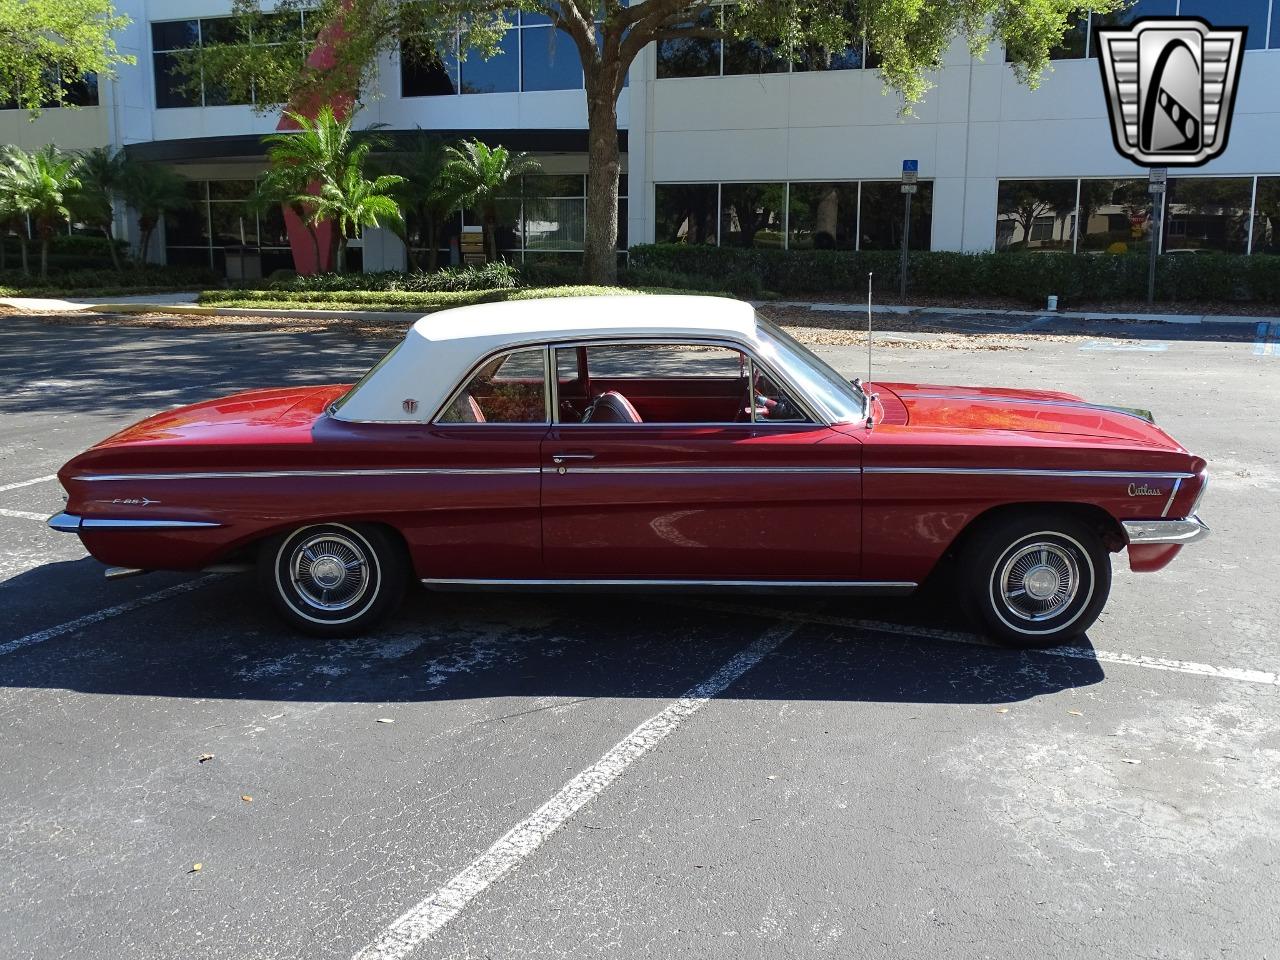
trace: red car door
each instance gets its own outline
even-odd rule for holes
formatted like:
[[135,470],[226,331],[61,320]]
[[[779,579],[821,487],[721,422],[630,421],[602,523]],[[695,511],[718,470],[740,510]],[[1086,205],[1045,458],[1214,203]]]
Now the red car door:
[[[671,423],[591,421],[554,424],[542,445],[543,555],[547,578],[570,580],[607,579],[741,581],[858,581],[861,577],[861,442],[854,436],[814,422]],[[634,410],[667,410],[645,401],[663,392],[651,379],[635,385],[636,404],[625,403]],[[590,380],[626,397],[628,381],[616,375],[600,378],[593,366]],[[700,397],[691,409],[701,409],[713,387],[689,390],[686,365],[683,390]],[[724,377],[725,389],[743,389],[747,380]],[[562,373],[561,387],[571,393],[569,377]],[[662,415],[676,419],[680,411],[671,409]],[[593,384],[587,393],[600,396]]]

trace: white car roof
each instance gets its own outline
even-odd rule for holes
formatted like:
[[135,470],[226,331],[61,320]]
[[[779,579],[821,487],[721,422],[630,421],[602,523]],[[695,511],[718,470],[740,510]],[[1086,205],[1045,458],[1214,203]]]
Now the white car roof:
[[[464,376],[486,357],[507,348],[578,339],[657,337],[728,340],[748,346],[756,337],[756,316],[752,305],[728,298],[669,295],[621,295],[537,299],[465,306],[425,316],[416,321],[399,348],[370,373],[333,413],[336,419],[363,422],[427,422],[443,405]],[[405,401],[416,401],[411,413]]]

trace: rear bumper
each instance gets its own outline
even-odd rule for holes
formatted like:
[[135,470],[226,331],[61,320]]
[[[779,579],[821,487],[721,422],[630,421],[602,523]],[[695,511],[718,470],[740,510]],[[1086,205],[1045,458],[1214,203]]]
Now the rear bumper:
[[1203,539],[1209,535],[1209,528],[1197,517],[1193,515],[1185,519],[1133,520],[1121,521],[1130,546],[1149,545],[1184,545]]

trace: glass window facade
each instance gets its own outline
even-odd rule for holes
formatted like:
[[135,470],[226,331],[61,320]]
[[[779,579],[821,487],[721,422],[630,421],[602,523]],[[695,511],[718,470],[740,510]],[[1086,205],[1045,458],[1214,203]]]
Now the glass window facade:
[[1217,26],[1247,26],[1246,49],[1280,49],[1280,0],[1138,0],[1125,9],[1104,15],[1094,15],[1091,21],[1086,17],[1073,22],[1061,43],[1050,54],[1051,59],[1074,59],[1099,56],[1099,49],[1095,33],[1102,26],[1126,26],[1143,17],[1198,16]]
[[1077,182],[1073,180],[1021,180],[1001,181],[998,190],[996,249],[1007,251],[1035,249],[1073,250],[1074,240]]
[[[1009,252],[1047,250],[1124,253],[1148,251],[1156,212],[1145,178],[1026,181],[1000,181],[996,230],[996,250]],[[1164,211],[1162,252],[1207,251],[1239,254],[1277,252],[1276,226],[1280,224],[1280,178],[1174,176],[1169,179]]]
[[[257,214],[246,209],[246,202],[254,190],[254,179],[233,180],[192,180],[186,185],[191,206],[186,210],[166,212],[164,224],[166,262],[171,265],[207,266],[220,271],[225,269],[225,248],[244,245],[261,249],[264,276],[277,269],[292,269],[294,265],[285,226],[283,210],[276,208]],[[351,265],[358,266],[359,260],[358,255]]]
[[[54,76],[62,89],[62,101],[52,98],[44,100],[41,104],[41,109],[50,109],[66,106],[86,107],[99,105],[99,81],[96,73],[89,73],[77,79],[67,79],[62,77],[60,70],[55,69]],[[19,109],[17,97],[0,101],[0,110]]]
[[655,186],[655,239],[660,243],[718,244],[718,222],[719,184],[705,184],[659,184]]
[[1231,253],[1248,253],[1249,223],[1253,189],[1253,178],[1216,178],[1178,177],[1170,178],[1165,208],[1164,251],[1168,253],[1181,250],[1192,251],[1204,250]]
[[[901,246],[904,203],[900,181],[659,184],[655,186],[655,241],[661,243],[685,243],[801,249],[893,249]],[[922,182],[912,200],[909,248],[923,250],[931,248],[933,183]]]
[[727,246],[781,248],[785,246],[784,213],[786,206],[786,183],[727,183],[721,185],[720,214],[720,245]]
[[[212,77],[202,77],[198,90],[184,89],[189,79],[177,55],[181,52],[207,44],[228,44],[245,42],[258,45],[277,45],[295,40],[303,35],[304,13],[272,15],[260,37],[244,37],[233,17],[223,17],[155,22],[151,23],[153,76],[157,109],[184,107],[231,105],[233,101],[227,92]],[[252,99],[238,102],[252,103]]]
[[527,92],[584,89],[584,80],[579,50],[567,34],[552,27],[549,18],[542,14],[509,12],[505,15],[512,25],[500,43],[500,52],[487,61],[472,51],[460,62],[455,54],[442,59],[426,51],[411,50],[402,45],[400,53],[401,97],[494,93]]
[[[832,51],[814,47],[802,47],[795,52],[792,63],[776,46],[756,41],[730,38],[723,41],[709,38],[691,37],[661,41],[657,47],[657,79],[703,77],[871,68],[878,66],[878,58],[861,44],[842,50]],[[704,8],[698,19],[687,23],[723,28],[726,15],[723,8]]]
[[859,186],[858,182],[831,182],[827,183],[791,183],[789,194],[789,230],[788,247],[794,249],[830,249],[853,250],[857,245]]
[[[539,175],[526,177],[510,198],[500,206],[497,239],[499,253],[507,260],[522,261],[531,259],[574,262],[580,259],[585,246],[586,200],[586,176],[579,174],[565,175]],[[473,210],[453,214],[437,227],[437,261],[441,266],[459,262],[458,238],[463,226],[483,226],[482,220]],[[427,227],[409,216],[406,224],[415,261],[427,263]],[[619,248],[626,246],[627,176],[620,177],[619,224]]]

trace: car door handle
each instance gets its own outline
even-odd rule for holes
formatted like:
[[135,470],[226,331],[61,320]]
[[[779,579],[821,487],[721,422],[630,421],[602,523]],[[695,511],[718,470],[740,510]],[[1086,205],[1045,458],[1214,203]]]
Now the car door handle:
[[552,460],[554,464],[561,464],[569,460],[582,461],[595,460],[595,454],[584,452],[561,452],[552,455]]

